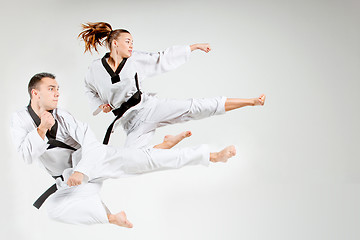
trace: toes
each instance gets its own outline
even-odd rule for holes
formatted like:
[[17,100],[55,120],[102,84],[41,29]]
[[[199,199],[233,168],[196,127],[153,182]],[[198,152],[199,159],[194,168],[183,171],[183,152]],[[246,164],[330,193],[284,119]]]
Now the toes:
[[133,224],[127,220],[126,221],[125,223],[126,227],[131,228],[133,227]]
[[229,145],[228,152],[229,155],[227,156],[230,158],[236,155],[236,150],[234,146],[232,144],[230,147]]
[[182,140],[184,138],[190,137],[192,135],[191,131],[187,131],[183,132],[177,136],[181,136]]
[[230,149],[231,156],[235,156],[236,154],[236,150],[234,146],[231,146],[231,151]]

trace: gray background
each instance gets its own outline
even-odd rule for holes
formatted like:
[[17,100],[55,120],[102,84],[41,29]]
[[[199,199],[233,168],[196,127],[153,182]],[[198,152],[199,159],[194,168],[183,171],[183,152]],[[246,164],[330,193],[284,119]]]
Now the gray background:
[[[177,3],[168,1],[48,1],[8,1],[1,6],[1,100],[2,104],[1,131],[2,166],[1,171],[0,234],[1,239],[99,239],[104,237],[123,239],[360,239],[359,145],[360,117],[358,102],[360,71],[360,1],[341,0],[306,1],[182,1]],[[193,136],[179,145],[181,147],[207,143],[216,151],[229,144],[237,145],[238,155],[226,164],[212,165],[208,168],[197,166],[174,171],[152,173],[138,177],[106,181],[102,191],[103,199],[113,212],[125,210],[135,227],[131,230],[109,225],[75,226],[55,222],[48,219],[44,210],[38,211],[30,205],[52,182],[49,176],[37,166],[24,164],[11,142],[9,128],[11,113],[28,104],[27,83],[33,74],[43,71],[55,73],[61,89],[60,106],[67,109],[80,120],[88,122],[100,140],[103,136],[106,126],[112,118],[111,114],[92,117],[84,94],[83,79],[88,66],[92,60],[103,55],[105,48],[98,54],[83,54],[83,43],[76,39],[81,23],[89,21],[107,21],[115,28],[129,29],[134,37],[135,50],[158,51],[173,45],[209,42],[214,50],[208,54],[197,51],[193,53],[189,62],[172,72],[147,80],[142,87],[149,92],[157,92],[160,97],[186,98],[224,95],[230,97],[255,97],[262,93],[267,93],[266,107],[250,107],[212,118],[159,129],[152,143],[160,142],[165,134],[174,134],[184,130],[192,130]],[[121,147],[125,136],[119,128],[112,137],[112,143]]]

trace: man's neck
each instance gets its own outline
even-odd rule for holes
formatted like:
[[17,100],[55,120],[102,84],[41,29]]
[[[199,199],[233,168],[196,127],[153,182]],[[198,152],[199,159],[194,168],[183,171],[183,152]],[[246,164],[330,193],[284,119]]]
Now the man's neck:
[[45,109],[40,107],[39,104],[38,104],[35,102],[31,100],[31,107],[33,110],[39,117],[40,118],[42,114],[46,111]]

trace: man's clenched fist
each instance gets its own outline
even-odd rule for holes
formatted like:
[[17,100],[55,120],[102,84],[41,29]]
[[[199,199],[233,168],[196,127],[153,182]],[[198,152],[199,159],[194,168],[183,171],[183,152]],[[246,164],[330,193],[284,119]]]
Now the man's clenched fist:
[[69,178],[67,182],[67,185],[70,186],[76,186],[81,184],[84,177],[84,175],[82,173],[75,171]]
[[55,123],[55,119],[54,118],[50,112],[45,111],[41,114],[40,119],[41,121],[39,126],[37,129],[38,132],[40,136],[44,139],[47,131],[50,130]]

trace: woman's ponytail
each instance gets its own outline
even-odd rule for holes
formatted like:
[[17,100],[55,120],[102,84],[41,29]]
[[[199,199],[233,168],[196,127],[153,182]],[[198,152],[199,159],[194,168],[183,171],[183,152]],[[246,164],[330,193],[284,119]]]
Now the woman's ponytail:
[[89,51],[91,54],[91,49],[95,49],[96,53],[98,51],[97,48],[98,46],[102,46],[104,42],[108,38],[112,31],[112,28],[110,24],[103,22],[94,22],[96,23],[92,23],[82,24],[83,31],[78,35],[78,38],[81,38],[85,43],[85,52]]

